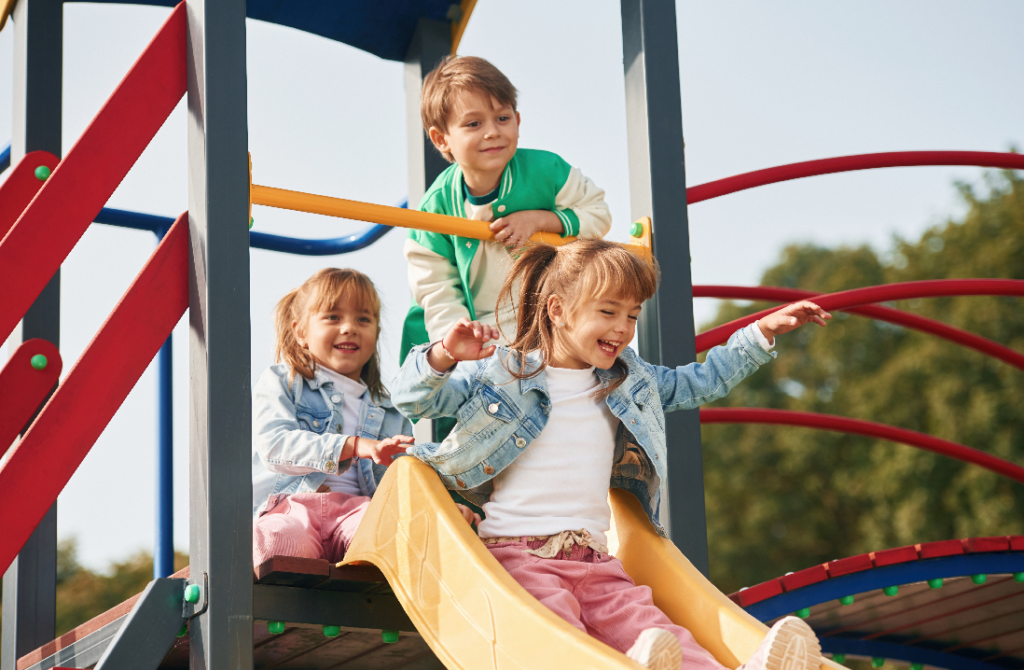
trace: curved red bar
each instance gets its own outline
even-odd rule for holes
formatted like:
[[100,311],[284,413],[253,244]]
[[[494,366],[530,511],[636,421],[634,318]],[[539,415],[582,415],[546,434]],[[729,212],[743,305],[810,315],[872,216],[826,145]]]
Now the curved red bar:
[[[826,310],[836,310],[888,301],[932,297],[999,295],[1024,297],[1024,280],[986,279],[949,279],[906,282],[849,290],[815,297],[814,302]],[[740,328],[777,310],[773,307],[727,323],[700,334],[696,338],[696,352],[701,352],[726,341],[731,334]]]
[[[880,306],[863,306],[843,310],[862,316],[925,332],[975,350],[1000,360],[1019,369],[1024,370],[1024,354],[988,339],[938,321],[892,308]],[[748,287],[713,285],[693,286],[693,297],[773,301],[786,303],[804,299],[810,299],[822,294],[814,291],[764,286]]]
[[837,157],[796,163],[759,170],[721,179],[687,189],[687,203],[692,204],[765,185],[801,178],[868,169],[921,166],[952,166],[956,165],[1008,169],[1024,169],[1024,155],[1011,153],[964,151],[912,151],[908,152],[890,152]]
[[746,408],[700,408],[701,423],[748,423],[788,425],[855,434],[901,443],[962,461],[974,464],[1024,484],[1024,467],[966,446],[914,431],[862,420],[825,414],[772,409]]

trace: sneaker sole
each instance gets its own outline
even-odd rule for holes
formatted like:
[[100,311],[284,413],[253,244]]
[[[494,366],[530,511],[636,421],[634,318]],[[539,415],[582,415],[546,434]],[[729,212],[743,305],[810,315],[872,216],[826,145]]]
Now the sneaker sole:
[[816,636],[808,624],[802,620],[794,617],[790,617],[772,632],[774,636],[770,643],[764,666],[765,670],[819,670],[823,664],[820,645]]
[[682,665],[682,652],[677,638],[666,630],[666,635],[660,636],[653,642],[648,650],[647,658],[637,661],[650,670],[679,670]]

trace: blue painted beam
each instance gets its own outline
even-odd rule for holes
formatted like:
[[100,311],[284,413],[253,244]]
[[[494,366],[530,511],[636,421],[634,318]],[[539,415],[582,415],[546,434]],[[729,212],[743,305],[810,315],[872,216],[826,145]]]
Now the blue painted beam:
[[6,170],[10,167],[11,157],[11,145],[9,144],[0,151],[0,173]]

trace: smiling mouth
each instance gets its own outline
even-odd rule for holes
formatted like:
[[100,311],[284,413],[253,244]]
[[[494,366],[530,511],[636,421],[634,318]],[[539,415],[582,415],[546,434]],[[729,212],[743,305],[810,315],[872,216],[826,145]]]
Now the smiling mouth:
[[352,353],[357,351],[361,348],[357,345],[352,343],[342,343],[340,344],[333,345],[333,348],[344,353]]
[[498,153],[504,150],[506,148],[504,147],[490,147],[492,148],[483,149],[482,152],[487,153],[493,154],[494,153]]
[[613,342],[602,340],[598,340],[598,345],[602,352],[608,355],[612,356],[616,355],[621,342]]

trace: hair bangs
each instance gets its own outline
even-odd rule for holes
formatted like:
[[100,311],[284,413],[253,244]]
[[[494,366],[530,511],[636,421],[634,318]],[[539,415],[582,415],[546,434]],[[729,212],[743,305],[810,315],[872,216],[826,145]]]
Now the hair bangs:
[[349,270],[334,270],[325,274],[322,281],[318,282],[312,287],[313,293],[307,303],[308,313],[314,313],[330,311],[340,302],[345,302],[371,313],[379,322],[381,309],[380,299],[372,283],[365,275]]
[[652,263],[622,247],[608,247],[604,253],[590,255],[586,262],[580,264],[580,274],[576,290],[572,291],[574,298],[570,307],[573,311],[585,302],[607,296],[635,302],[641,304],[652,297],[656,291],[658,283],[658,272]]

